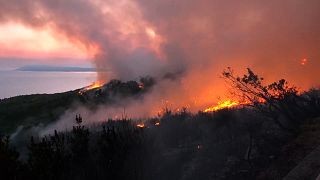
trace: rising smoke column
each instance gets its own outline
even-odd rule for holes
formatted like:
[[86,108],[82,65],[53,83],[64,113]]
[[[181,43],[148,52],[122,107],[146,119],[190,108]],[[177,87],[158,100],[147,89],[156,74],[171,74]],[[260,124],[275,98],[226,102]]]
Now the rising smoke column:
[[188,97],[197,97],[197,101],[204,102],[225,94],[225,84],[218,78],[220,71],[228,66],[233,67],[240,75],[248,66],[270,81],[283,78],[303,89],[319,85],[319,73],[317,69],[320,65],[320,37],[320,24],[316,22],[320,17],[320,2],[315,0],[308,1],[290,0],[279,1],[273,0],[269,1],[255,0],[238,1],[228,0],[204,0],[196,1],[188,0],[184,1],[174,0],[153,1],[141,0],[139,6],[148,22],[155,24],[159,32],[168,40],[167,45],[173,44],[182,52],[187,69],[184,85],[188,91]]

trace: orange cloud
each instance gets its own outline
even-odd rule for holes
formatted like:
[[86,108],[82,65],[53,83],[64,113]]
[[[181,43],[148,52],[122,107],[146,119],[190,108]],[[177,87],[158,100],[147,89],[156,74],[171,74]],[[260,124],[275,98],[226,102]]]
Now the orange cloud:
[[60,37],[48,28],[43,28],[39,29],[29,28],[20,24],[14,23],[8,23],[0,25],[0,57],[13,57],[36,58],[50,58],[54,57],[65,58],[86,58],[87,54],[85,49],[68,41],[67,39]]

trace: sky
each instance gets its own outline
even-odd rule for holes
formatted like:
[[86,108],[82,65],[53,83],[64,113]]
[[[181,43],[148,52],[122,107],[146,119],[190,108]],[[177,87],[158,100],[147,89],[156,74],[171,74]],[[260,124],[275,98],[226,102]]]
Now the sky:
[[50,29],[43,29],[35,30],[24,26],[18,23],[5,23],[7,24],[2,24],[0,28],[1,52],[0,56],[3,57],[9,56],[14,57],[22,57],[37,58],[39,59],[49,57],[82,58],[86,57],[85,53],[71,43],[64,39],[56,39],[50,31]]
[[66,65],[89,66],[91,64],[85,50],[75,45],[69,41],[65,38],[61,37],[57,37],[51,30],[47,28],[41,29],[34,29],[26,26],[20,23],[12,22],[8,22],[0,25],[0,63],[1,69],[10,69],[19,67],[27,65],[37,65],[41,64],[48,65]]
[[39,63],[93,65],[99,73],[101,69],[110,69],[113,75],[98,73],[98,80],[105,82],[113,78],[127,80],[146,75],[160,77],[168,73],[181,75],[181,81],[171,86],[170,97],[184,101],[197,101],[209,101],[225,94],[225,85],[219,76],[226,67],[231,67],[241,74],[249,67],[270,81],[282,78],[286,79],[302,89],[319,86],[320,48],[320,1],[316,0],[303,1],[299,0],[245,0],[241,1],[233,0],[98,0],[0,0],[0,62],[10,67],[10,62]]

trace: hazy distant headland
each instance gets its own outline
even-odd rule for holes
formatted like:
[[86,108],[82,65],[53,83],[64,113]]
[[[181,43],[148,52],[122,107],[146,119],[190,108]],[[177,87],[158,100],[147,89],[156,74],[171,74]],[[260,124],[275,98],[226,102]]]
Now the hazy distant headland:
[[28,66],[23,66],[16,69],[14,70],[19,71],[28,71],[51,72],[95,72],[95,68],[89,67],[82,67],[64,66],[57,66],[39,65],[26,65]]
[[0,84],[5,84],[5,86],[0,86],[0,99],[7,98],[19,95],[35,94],[50,93],[48,94],[63,92],[76,89],[80,87],[84,87],[90,84],[96,80],[96,71],[94,71],[94,68],[89,67],[59,66],[40,65],[38,66],[18,66],[4,69],[0,70]]

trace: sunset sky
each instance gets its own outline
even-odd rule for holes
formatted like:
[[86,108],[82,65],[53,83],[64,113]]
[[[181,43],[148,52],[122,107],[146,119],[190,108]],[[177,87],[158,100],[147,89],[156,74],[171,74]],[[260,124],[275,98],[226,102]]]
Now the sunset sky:
[[20,23],[13,22],[9,22],[0,25],[0,65],[2,65],[2,68],[11,67],[17,67],[25,65],[43,64],[54,65],[70,65],[87,66],[91,64],[84,48],[82,48],[72,43],[64,37],[57,37],[52,30],[46,28],[34,29],[26,26]]
[[54,33],[49,30],[51,29],[32,29],[18,23],[8,23],[6,24],[2,24],[0,28],[1,52],[1,57],[8,57],[6,56],[15,57],[20,57],[39,58],[39,59],[48,57],[81,58],[86,58],[84,51],[74,45],[64,38],[57,39],[57,37],[54,37]]

